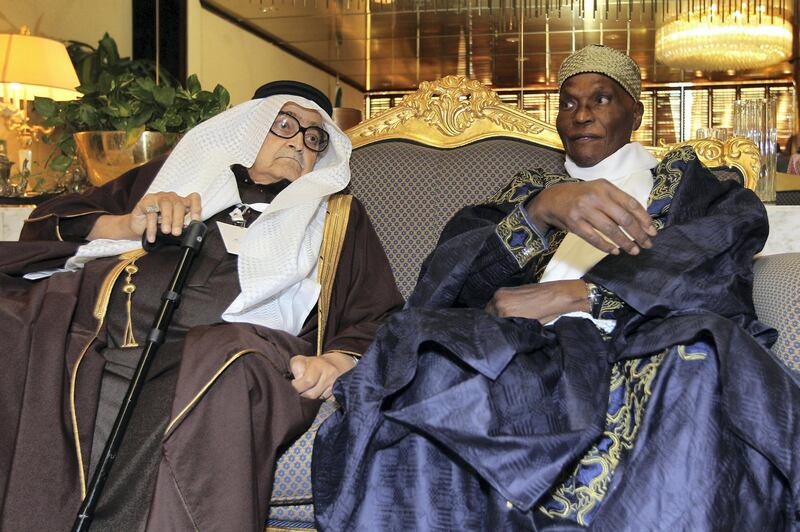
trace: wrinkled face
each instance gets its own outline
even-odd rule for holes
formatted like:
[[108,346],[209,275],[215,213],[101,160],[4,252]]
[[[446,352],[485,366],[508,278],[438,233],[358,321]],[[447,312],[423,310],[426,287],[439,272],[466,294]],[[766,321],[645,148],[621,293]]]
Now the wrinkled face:
[[612,154],[629,142],[633,131],[640,127],[643,111],[642,102],[634,102],[633,98],[615,81],[604,75],[592,73],[584,73],[570,77],[562,84],[559,95],[559,109],[556,126],[567,154],[578,166],[585,167],[593,166]]
[[[290,138],[281,138],[270,131],[266,136],[253,165],[249,170],[250,178],[257,183],[266,183],[275,182],[285,179],[292,181],[313,170],[316,161],[319,154],[311,150],[304,144],[302,131]],[[302,127],[316,126],[323,127],[323,119],[318,111],[302,107],[290,101],[282,107],[280,112],[290,115],[297,119]]]

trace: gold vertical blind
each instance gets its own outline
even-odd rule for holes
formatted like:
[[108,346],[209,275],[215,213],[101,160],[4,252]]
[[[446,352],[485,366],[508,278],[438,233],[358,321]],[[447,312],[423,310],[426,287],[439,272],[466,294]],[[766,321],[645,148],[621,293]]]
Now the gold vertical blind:
[[708,128],[710,123],[709,116],[709,100],[708,89],[703,88],[697,89],[685,89],[682,96],[683,106],[682,104],[683,114],[681,122],[681,139],[686,139],[695,138],[697,130],[701,128]]
[[655,91],[655,122],[654,126],[657,140],[667,143],[673,143],[681,141],[682,122],[681,103],[681,92],[678,88],[677,89],[661,90]]
[[653,134],[654,130],[653,115],[654,117],[654,100],[652,92],[648,91],[644,91],[641,95],[641,99],[644,109],[642,121],[640,128],[633,133],[632,140],[643,144],[644,145],[654,145],[655,141]]
[[717,88],[710,90],[711,110],[711,127],[715,128],[730,127],[733,123],[733,116],[734,102],[737,98],[737,92],[736,88]]
[[794,87],[788,86],[782,87],[769,87],[769,96],[777,99],[777,124],[779,144],[783,151],[789,138],[799,125],[793,124],[793,120],[796,115],[793,111],[794,93]]

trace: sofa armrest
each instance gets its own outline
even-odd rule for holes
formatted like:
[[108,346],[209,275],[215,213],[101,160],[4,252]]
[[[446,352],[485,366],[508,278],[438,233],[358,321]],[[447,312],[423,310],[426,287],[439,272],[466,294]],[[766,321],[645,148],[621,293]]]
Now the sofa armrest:
[[800,372],[800,253],[787,253],[757,257],[754,263],[754,301],[758,319],[779,331],[780,335],[772,350],[781,361],[795,371]]

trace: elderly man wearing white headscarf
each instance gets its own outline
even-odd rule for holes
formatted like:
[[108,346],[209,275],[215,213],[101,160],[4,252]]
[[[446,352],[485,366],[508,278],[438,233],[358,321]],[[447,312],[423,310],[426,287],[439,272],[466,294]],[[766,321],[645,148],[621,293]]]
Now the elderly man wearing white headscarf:
[[267,514],[276,452],[307,428],[337,377],[352,368],[385,317],[402,303],[381,245],[360,202],[341,192],[349,182],[350,141],[331,120],[331,103],[319,90],[301,83],[281,80],[261,87],[251,99],[190,130],[168,158],[144,166],[84,195],[66,195],[41,206],[26,224],[21,242],[3,248],[0,263],[0,334],[7,339],[3,360],[15,360],[0,382],[2,410],[0,528],[11,530],[62,529],[70,525],[97,463],[179,252],[169,245],[145,254],[140,241],[180,235],[188,219],[205,220],[209,227],[205,245],[195,262],[167,338],[156,357],[93,521],[94,528],[116,530],[243,530],[260,528]]

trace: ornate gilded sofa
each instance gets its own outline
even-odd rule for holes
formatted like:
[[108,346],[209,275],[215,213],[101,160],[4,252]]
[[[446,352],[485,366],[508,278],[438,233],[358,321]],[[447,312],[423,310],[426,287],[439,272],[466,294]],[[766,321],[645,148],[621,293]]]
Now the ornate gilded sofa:
[[[516,108],[503,104],[495,94],[476,81],[449,75],[438,81],[421,84],[418,91],[405,97],[400,104],[348,131],[354,147],[351,163],[353,192],[365,204],[387,253],[401,291],[406,297],[413,289],[421,262],[433,248],[444,224],[460,207],[486,199],[523,168],[540,167],[546,170],[563,172],[563,148],[554,126],[537,120]],[[762,257],[755,260],[755,299],[759,319],[781,331],[773,353],[793,370],[800,371],[800,253]],[[310,480],[310,453],[316,429],[336,406],[326,402],[310,431],[284,453],[278,463],[268,529],[313,529],[313,511]],[[691,143],[704,163],[722,179],[737,179],[751,189],[755,187],[759,168],[757,148],[749,139],[734,138],[725,143],[715,140],[695,141]],[[663,155],[670,147],[651,148],[657,157]]]

